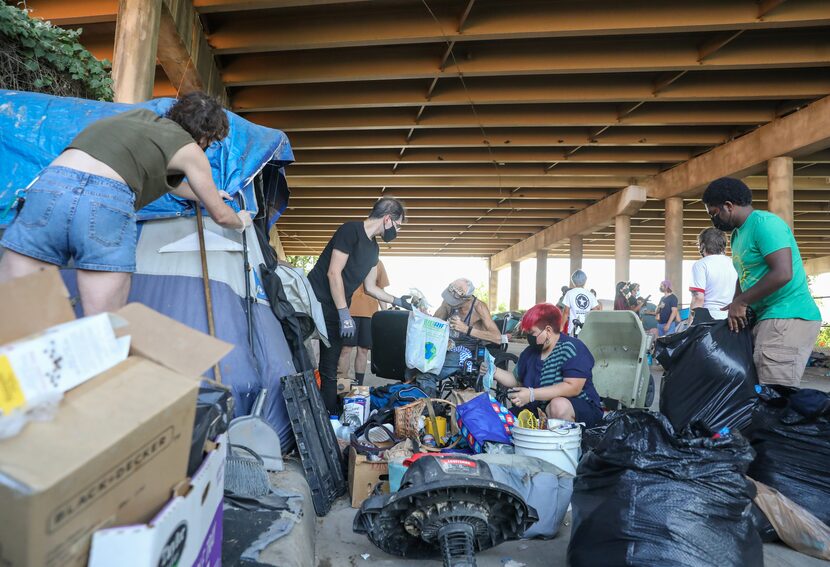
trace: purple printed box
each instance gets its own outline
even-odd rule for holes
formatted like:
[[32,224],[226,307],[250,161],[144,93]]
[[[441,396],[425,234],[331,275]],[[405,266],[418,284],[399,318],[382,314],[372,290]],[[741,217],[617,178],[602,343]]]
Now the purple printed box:
[[208,455],[189,483],[183,483],[174,496],[148,524],[109,528],[97,531],[93,537],[91,554],[88,567],[110,567],[115,564],[124,567],[217,567],[221,566],[224,477],[224,467],[227,449],[227,435],[222,435],[217,439],[215,448]]

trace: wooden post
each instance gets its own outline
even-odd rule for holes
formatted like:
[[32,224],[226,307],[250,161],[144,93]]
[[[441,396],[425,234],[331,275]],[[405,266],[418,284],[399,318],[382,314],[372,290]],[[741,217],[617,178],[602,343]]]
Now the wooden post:
[[681,197],[673,197],[665,200],[665,278],[672,282],[673,290],[680,301],[682,294],[682,278],[683,272],[682,268],[683,254],[683,201]]
[[488,301],[488,307],[492,313],[497,309],[498,301],[498,271],[496,270],[490,269],[489,274]]
[[624,215],[618,215],[615,218],[615,283],[622,281],[629,281],[630,255],[630,216]]
[[510,263],[511,276],[510,299],[509,310],[514,311],[519,310],[520,275],[520,262],[514,261]]
[[124,103],[135,103],[149,100],[152,96],[155,76],[157,49],[162,0],[119,0],[116,26],[113,62],[114,101]]
[[547,275],[548,253],[548,249],[542,249],[537,251],[536,256],[536,288],[535,286],[536,293],[535,298],[537,304],[545,302],[547,297]]
[[575,235],[570,237],[570,274],[573,274],[577,270],[582,269],[584,243],[582,235]]
[[779,216],[793,229],[793,157],[776,157],[768,160],[768,210]]

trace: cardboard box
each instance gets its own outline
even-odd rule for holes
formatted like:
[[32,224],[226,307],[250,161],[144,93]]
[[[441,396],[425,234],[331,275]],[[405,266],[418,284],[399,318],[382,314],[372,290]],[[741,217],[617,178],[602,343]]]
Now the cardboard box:
[[173,497],[155,517],[147,524],[110,528],[97,531],[93,536],[89,567],[154,567],[158,566],[203,567],[221,565],[224,476],[224,468],[227,451],[227,435],[221,435],[191,480],[185,482],[177,488]]
[[352,386],[352,382],[351,378],[345,377],[346,378],[340,377],[337,380],[337,392],[338,396],[344,396],[350,393]]
[[[116,337],[115,329],[126,324],[124,320],[109,314],[101,314],[59,324],[28,337],[0,346],[0,425],[10,412],[24,412],[54,400],[58,396],[116,365],[126,359],[129,351],[129,336]],[[0,432],[0,438],[9,434]],[[16,426],[11,432],[17,434]]]
[[[388,480],[388,463],[384,461],[369,461],[365,455],[359,455],[353,447],[349,450],[349,462],[348,473],[349,491],[351,498],[351,504],[353,508],[358,508],[372,493],[376,484],[382,481]],[[383,492],[388,494],[388,482],[385,482]]]
[[[19,434],[0,443],[0,565],[51,567],[86,565],[93,532],[106,526],[148,522],[170,498],[172,488],[185,477],[200,375],[233,348],[136,303],[129,305],[116,314],[127,322],[118,334],[131,336],[130,356],[125,361],[66,393],[53,420],[28,424]],[[48,270],[0,285],[0,313],[16,313],[15,317],[0,319],[0,338],[12,341],[74,318],[67,293],[57,270]],[[41,329],[33,329],[32,321],[37,321]]]

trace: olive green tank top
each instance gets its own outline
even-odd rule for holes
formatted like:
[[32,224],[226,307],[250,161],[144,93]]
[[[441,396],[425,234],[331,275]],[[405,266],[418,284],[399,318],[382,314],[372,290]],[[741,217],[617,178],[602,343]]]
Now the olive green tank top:
[[147,109],[137,109],[96,121],[78,134],[67,147],[80,150],[109,166],[123,178],[127,185],[136,193],[135,210],[139,209],[167,193],[182,182],[184,174],[168,174],[168,164],[177,151],[195,140],[180,125]]

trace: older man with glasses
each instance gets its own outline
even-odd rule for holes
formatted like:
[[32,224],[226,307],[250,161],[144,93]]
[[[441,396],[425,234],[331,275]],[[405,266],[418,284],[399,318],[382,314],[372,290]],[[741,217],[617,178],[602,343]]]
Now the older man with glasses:
[[459,278],[450,283],[442,293],[442,303],[434,313],[435,317],[448,321],[451,330],[450,335],[451,344],[446,356],[444,365],[438,377],[442,379],[461,369],[464,360],[475,351],[478,340],[497,344],[501,343],[501,333],[493,320],[487,305],[474,296],[475,287],[471,280],[464,278]]

